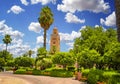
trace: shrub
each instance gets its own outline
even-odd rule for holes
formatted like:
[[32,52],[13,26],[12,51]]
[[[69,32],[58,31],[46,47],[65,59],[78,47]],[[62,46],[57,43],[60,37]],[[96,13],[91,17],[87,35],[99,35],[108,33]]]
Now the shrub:
[[41,71],[39,70],[33,70],[32,73],[34,75],[41,75]]
[[75,67],[73,66],[68,66],[67,69],[69,71],[75,71]]
[[90,84],[95,84],[99,81],[102,81],[103,75],[102,77],[103,71],[101,70],[92,70],[94,69],[90,70],[89,75],[88,73],[88,78],[87,82]]
[[72,77],[74,75],[72,73],[68,71],[64,72],[55,71],[51,71],[50,76],[55,77]]
[[73,72],[64,70],[65,69],[54,69],[50,72],[50,76],[55,77],[72,77],[73,76]]
[[24,69],[19,69],[15,71],[14,74],[26,74],[26,70]]
[[120,84],[120,74],[114,74],[116,75],[112,75],[111,79],[110,77],[107,84]]
[[88,77],[88,76],[90,69],[84,69],[80,72],[82,72],[82,76],[84,77]]

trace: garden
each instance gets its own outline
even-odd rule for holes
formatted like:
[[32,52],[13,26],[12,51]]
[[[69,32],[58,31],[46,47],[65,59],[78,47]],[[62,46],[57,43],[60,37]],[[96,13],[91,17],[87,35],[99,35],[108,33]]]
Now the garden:
[[[37,53],[35,58],[33,58],[30,56],[34,53],[32,52],[34,51],[30,50],[21,56],[14,58],[12,54],[6,50],[0,51],[0,60],[1,72],[4,67],[6,71],[7,70],[11,70],[16,74],[17,74],[38,75],[56,77],[73,77],[78,80],[81,81],[87,82],[89,84],[120,84],[120,52],[120,44],[118,41],[117,43],[116,35],[117,37],[116,30],[115,30],[111,28],[104,30],[104,28],[100,27],[94,27],[96,28],[91,27],[87,27],[80,31],[81,33],[81,37],[75,39],[73,49],[70,49],[69,52],[56,52],[53,54],[51,54],[49,50],[48,52],[44,47],[38,48]],[[6,38],[5,36],[4,40]],[[76,65],[77,63],[77,67]]]

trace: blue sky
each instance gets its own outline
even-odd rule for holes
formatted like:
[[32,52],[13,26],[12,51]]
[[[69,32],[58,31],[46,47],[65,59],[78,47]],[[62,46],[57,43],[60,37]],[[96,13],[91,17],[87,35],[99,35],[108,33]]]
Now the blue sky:
[[64,52],[68,51],[69,49],[73,48],[73,43],[75,38],[79,37],[81,34],[79,31],[86,26],[90,26],[94,27],[98,26],[102,26],[105,28],[115,28],[116,26],[116,22],[114,4],[114,0],[0,0],[0,50],[1,50],[5,49],[5,45],[3,44],[2,40],[5,34],[10,34],[12,38],[13,39],[11,44],[9,45],[8,50],[16,56],[18,56],[24,53],[28,50],[30,49],[36,51],[37,49],[38,48],[43,46],[43,30],[40,26],[37,19],[41,10],[41,8],[45,6],[49,6],[51,9],[54,15],[54,23],[52,24],[47,32],[47,50],[49,50],[50,43],[49,45],[50,36],[54,27],[57,27],[60,35],[61,45],[61,51]]

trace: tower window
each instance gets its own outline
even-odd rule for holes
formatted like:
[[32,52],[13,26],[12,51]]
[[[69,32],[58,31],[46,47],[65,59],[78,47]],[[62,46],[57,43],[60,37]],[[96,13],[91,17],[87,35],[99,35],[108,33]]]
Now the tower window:
[[54,41],[53,44],[56,44]]

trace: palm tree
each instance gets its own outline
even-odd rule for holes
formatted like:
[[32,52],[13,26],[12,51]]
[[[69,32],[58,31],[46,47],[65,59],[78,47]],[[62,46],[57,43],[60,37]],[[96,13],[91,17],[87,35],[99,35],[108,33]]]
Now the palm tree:
[[115,2],[115,7],[116,11],[115,9],[116,15],[116,22],[117,28],[118,40],[120,43],[120,0],[114,0]]
[[34,52],[35,51],[30,50],[29,49],[28,54],[30,58],[31,56]]
[[46,7],[43,7],[40,13],[40,15],[38,19],[39,22],[41,26],[44,30],[44,45],[43,45],[45,48],[46,50],[46,33],[50,26],[53,22],[54,21],[53,16],[53,14],[51,10],[48,6],[44,6]]
[[12,40],[10,35],[6,34],[4,38],[3,37],[3,41],[6,45],[6,53],[7,51],[7,47],[9,43],[11,43]]

